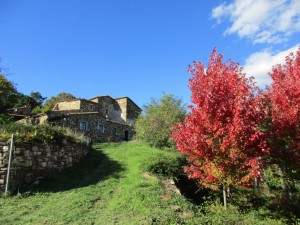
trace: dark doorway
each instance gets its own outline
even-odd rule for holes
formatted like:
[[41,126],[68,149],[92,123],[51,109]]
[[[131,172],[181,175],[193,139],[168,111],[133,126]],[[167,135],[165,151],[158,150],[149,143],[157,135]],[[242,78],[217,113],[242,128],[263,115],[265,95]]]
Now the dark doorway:
[[129,141],[129,135],[128,131],[125,131],[125,141]]

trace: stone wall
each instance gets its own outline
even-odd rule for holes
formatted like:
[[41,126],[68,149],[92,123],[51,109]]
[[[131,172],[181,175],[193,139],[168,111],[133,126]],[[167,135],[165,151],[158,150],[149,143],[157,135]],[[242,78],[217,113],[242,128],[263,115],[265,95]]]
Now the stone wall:
[[80,99],[73,99],[71,100],[59,102],[55,105],[54,110],[80,110]]
[[142,110],[130,99],[128,97],[127,104],[127,121],[125,121],[129,124],[134,124],[134,123],[138,117],[141,113]]
[[[86,156],[90,149],[89,145],[70,143],[64,140],[61,146],[44,144],[40,145],[24,144],[16,144],[12,156],[9,187],[9,191],[15,191],[19,189],[38,182],[42,178],[50,174],[55,171],[58,171],[64,168],[73,166]],[[0,193],[5,190],[7,171],[10,143],[0,143]]]
[[65,111],[74,110],[83,112],[87,112],[98,111],[99,109],[98,104],[94,102],[88,100],[82,99],[74,99],[66,101],[58,102],[54,108],[54,111]]
[[46,114],[41,114],[29,119],[34,121],[24,121],[30,123],[50,123],[53,125],[58,125],[68,127],[77,132],[82,132],[91,139],[93,143],[98,142],[123,141],[131,140],[135,134],[133,128],[134,123],[141,111],[141,110],[129,97],[123,97],[114,99],[109,96],[98,96],[89,100],[81,99],[74,99],[57,103],[54,109]]
[[130,125],[133,125],[136,120],[141,112],[141,110],[130,98],[126,97],[121,97],[123,98],[119,98],[115,99],[118,103],[119,104],[121,109],[122,109],[122,115],[121,115],[125,122]]
[[[127,141],[132,139],[134,135],[134,130],[133,132],[132,127],[124,123],[119,123],[115,121],[112,121],[103,117],[98,113],[93,112],[87,113],[81,112],[83,113],[71,113],[62,118],[57,117],[57,119],[52,121],[56,125],[70,128],[74,131],[84,133],[84,135],[90,138],[93,143],[100,142],[110,142]],[[80,125],[83,121],[86,125],[86,129],[82,131]],[[103,131],[98,128],[102,125]]]
[[127,98],[119,98],[114,100],[117,102],[121,109],[121,113],[120,116],[126,123],[127,121]]
[[88,100],[82,99],[80,99],[80,109],[85,112],[90,112],[99,111],[99,107],[97,103],[92,102]]
[[105,117],[109,117],[109,119],[119,122],[123,122],[126,120],[123,120],[121,116],[122,112],[123,109],[121,108],[117,101],[109,96],[98,96],[100,97],[96,97],[90,100],[92,102],[98,103],[99,112],[101,116]]

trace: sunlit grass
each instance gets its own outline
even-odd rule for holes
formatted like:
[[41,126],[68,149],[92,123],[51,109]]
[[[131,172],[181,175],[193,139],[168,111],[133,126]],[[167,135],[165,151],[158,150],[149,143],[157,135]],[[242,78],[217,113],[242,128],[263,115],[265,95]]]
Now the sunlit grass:
[[[145,145],[136,143],[123,143],[125,144],[95,145],[93,150],[81,164],[71,169],[66,170],[47,181],[43,182],[40,186],[31,191],[0,199],[0,224],[113,224],[117,223],[122,224],[139,224],[143,223],[150,224],[153,222],[174,221],[178,220],[176,212],[169,207],[172,198],[167,201],[162,199],[165,191],[156,177],[144,175],[147,174],[143,169],[143,163],[148,160],[154,155],[159,153],[160,150],[150,148]],[[180,200],[183,204],[188,204],[182,196]]]
[[170,163],[164,159],[178,157],[178,153],[159,150],[138,142],[124,143],[97,144],[84,160],[74,167],[65,170],[40,184],[39,186],[28,191],[6,197],[0,198],[0,224],[109,224],[284,224],[280,219],[268,218],[268,211],[252,211],[248,213],[241,213],[237,207],[231,206],[226,213],[219,201],[207,201],[204,205],[196,206],[182,196],[164,188],[161,181],[162,177],[157,177],[147,171],[147,166],[157,162],[161,159],[165,162]]

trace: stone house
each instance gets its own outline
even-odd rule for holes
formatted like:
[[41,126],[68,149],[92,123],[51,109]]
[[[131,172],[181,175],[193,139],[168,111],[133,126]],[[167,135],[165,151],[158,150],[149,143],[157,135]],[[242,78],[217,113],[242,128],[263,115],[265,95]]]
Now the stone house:
[[25,106],[11,108],[6,110],[6,113],[13,117],[15,121],[22,119],[31,115],[31,107],[28,103],[28,105],[23,105]]
[[135,121],[141,112],[141,108],[134,103],[129,97],[113,98],[109,96],[98,96],[88,100],[84,99],[75,99],[58,102],[51,111],[46,114],[40,114],[34,120],[39,123],[43,123],[47,122],[53,125],[58,125],[71,128],[74,131],[83,133],[87,136],[90,137],[92,142],[123,141],[131,140],[134,134],[133,127]]

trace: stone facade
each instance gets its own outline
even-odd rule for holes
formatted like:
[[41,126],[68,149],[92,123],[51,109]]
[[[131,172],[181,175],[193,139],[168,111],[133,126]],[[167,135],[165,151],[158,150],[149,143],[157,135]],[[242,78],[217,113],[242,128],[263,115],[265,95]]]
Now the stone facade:
[[46,114],[39,115],[36,119],[41,123],[48,122],[57,125],[68,127],[77,132],[81,132],[90,137],[92,142],[126,141],[131,140],[134,134],[133,127],[134,123],[141,111],[141,110],[129,97],[125,97],[114,99],[109,96],[98,96],[89,100],[83,99],[74,99],[57,103],[54,107],[53,110]]
[[116,100],[122,110],[121,117],[127,124],[132,125],[133,125],[135,121],[141,112],[142,111],[137,110],[137,108],[140,108],[129,98],[118,98],[114,99]]
[[19,120],[27,117],[31,115],[31,106],[29,105],[23,105],[25,106],[12,108],[6,110],[7,114],[11,115],[14,119],[14,120],[18,121]]
[[[73,166],[86,156],[90,149],[89,145],[70,143],[64,140],[62,146],[44,144],[40,145],[24,144],[20,144],[15,146],[12,156],[9,189],[13,191],[19,188],[25,187],[33,183],[37,183],[39,179],[56,171],[58,171],[64,168]],[[0,143],[0,193],[5,190],[7,171],[10,143]]]

